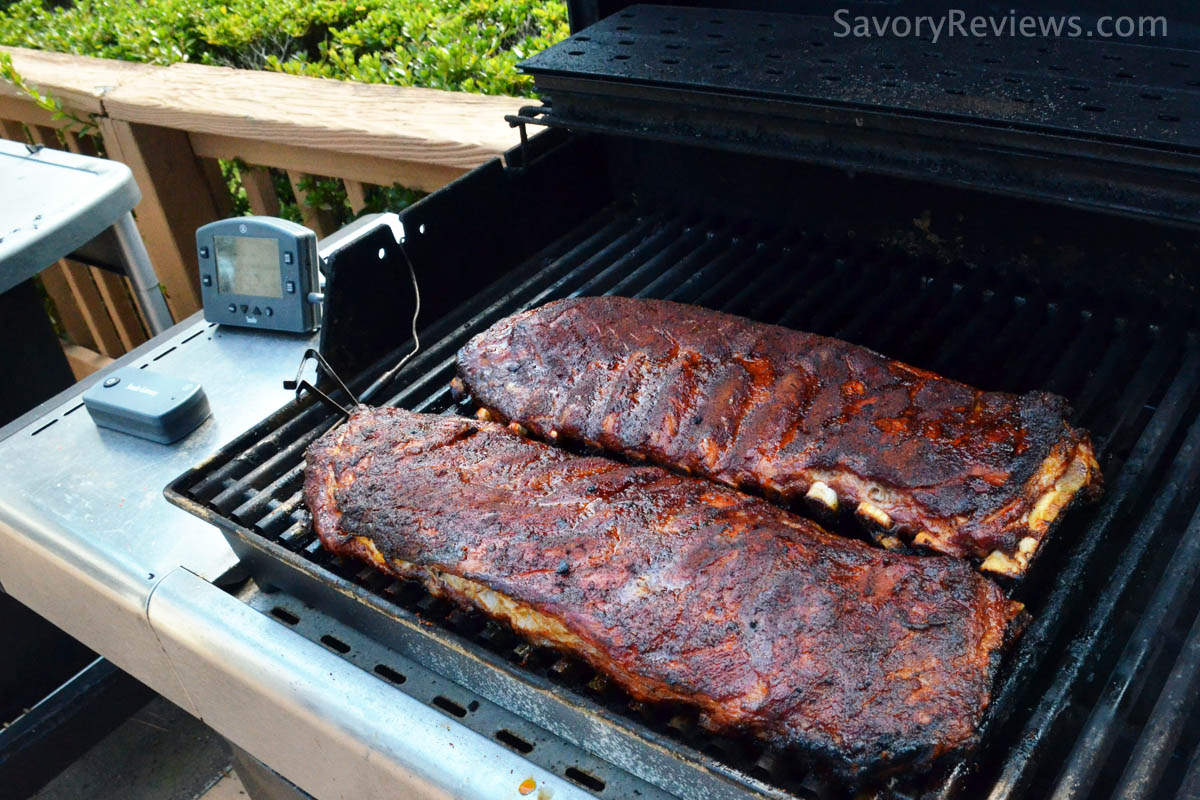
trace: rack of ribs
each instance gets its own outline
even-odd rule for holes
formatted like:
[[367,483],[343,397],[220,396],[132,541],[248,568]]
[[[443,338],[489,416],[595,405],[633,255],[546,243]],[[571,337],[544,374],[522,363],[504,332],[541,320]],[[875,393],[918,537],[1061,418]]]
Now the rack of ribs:
[[871,776],[908,766],[919,768],[973,745],[1002,646],[1024,613],[991,582],[960,560],[899,554],[833,535],[771,503],[704,480],[681,476],[658,467],[573,455],[494,423],[359,406],[346,423],[322,436],[306,453],[305,499],[324,547],[373,565],[386,574],[420,580],[434,594],[508,622],[527,639],[580,657],[643,702],[669,700],[697,708],[702,724],[712,731],[747,733],[815,757],[843,775]]
[[550,441],[582,443],[627,459],[648,461],[763,496],[790,508],[802,500],[826,513],[852,508],[880,543],[893,549],[910,545],[980,562],[983,570],[1011,577],[1023,575],[1040,545],[1071,503],[1098,495],[1102,478],[1088,434],[1069,425],[1066,400],[1043,391],[1018,395],[982,391],[839,340],[755,322],[731,315],[668,301],[597,297],[560,300],[504,319],[468,343],[458,354],[459,381],[495,419],[518,422],[534,435]]

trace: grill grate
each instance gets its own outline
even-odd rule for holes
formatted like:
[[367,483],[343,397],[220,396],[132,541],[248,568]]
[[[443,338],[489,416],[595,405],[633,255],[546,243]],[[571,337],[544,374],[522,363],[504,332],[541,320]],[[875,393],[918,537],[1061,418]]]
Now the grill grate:
[[[607,207],[422,335],[430,344],[381,395],[385,403],[438,414],[459,412],[448,391],[456,351],[467,339],[507,314],[560,297],[604,293],[676,299],[846,339],[969,383],[1009,391],[1048,388],[1074,400],[1077,423],[1094,431],[1109,486],[1101,505],[1072,513],[1013,595],[1027,604],[1035,619],[1006,661],[977,756],[943,774],[889,783],[890,793],[1007,797],[1022,793],[1073,796],[1066,787],[1113,787],[1128,763],[1130,796],[1169,796],[1184,785],[1190,750],[1200,746],[1193,710],[1168,698],[1195,696],[1197,645],[1185,641],[1200,604],[1198,593],[1185,591],[1200,562],[1200,523],[1187,521],[1200,500],[1199,344],[1184,322],[1156,309],[1081,297],[961,264],[939,265],[857,240],[762,227],[673,208],[618,204]],[[278,543],[319,575],[335,575],[513,665],[514,669],[591,703],[634,737],[665,743],[752,792],[818,797],[842,792],[794,758],[747,739],[707,735],[687,708],[639,705],[580,662],[522,643],[511,631],[474,613],[454,610],[413,584],[398,582],[325,553],[316,541],[301,499],[303,449],[334,422],[322,406],[288,407],[170,486],[168,496],[225,528],[232,541]],[[1155,754],[1139,762],[1125,757],[1135,745]],[[1170,682],[1160,709],[1153,706],[1169,674]],[[359,388],[379,371],[371,369],[356,382]]]

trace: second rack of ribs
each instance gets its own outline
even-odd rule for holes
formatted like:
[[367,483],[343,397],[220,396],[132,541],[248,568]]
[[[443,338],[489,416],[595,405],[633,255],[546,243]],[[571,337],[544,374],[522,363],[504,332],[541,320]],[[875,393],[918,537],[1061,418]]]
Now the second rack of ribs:
[[981,391],[846,342],[678,303],[614,297],[560,300],[504,319],[471,341],[459,354],[459,375],[476,400],[504,420],[515,420],[543,439],[583,442],[621,456],[644,459],[768,497],[787,506],[803,498],[823,509],[853,508],[884,545],[896,547],[907,541],[949,555],[981,560],[983,569],[1008,576],[1022,575],[1047,534],[1072,502],[1098,493],[1101,476],[1087,433],[1069,425],[1066,400],[1042,391],[1019,395]]
[[897,554],[828,534],[821,527],[759,499],[699,479],[682,477],[653,466],[630,466],[599,457],[579,457],[518,435],[498,424],[361,407],[307,451],[305,498],[325,547],[362,560],[391,575],[421,579],[431,592],[505,620],[530,640],[576,654],[642,701],[671,700],[692,705],[710,730],[748,733],[820,756],[841,773],[866,775],[908,765],[922,766],[973,744],[1001,648],[1021,608],[960,560]]

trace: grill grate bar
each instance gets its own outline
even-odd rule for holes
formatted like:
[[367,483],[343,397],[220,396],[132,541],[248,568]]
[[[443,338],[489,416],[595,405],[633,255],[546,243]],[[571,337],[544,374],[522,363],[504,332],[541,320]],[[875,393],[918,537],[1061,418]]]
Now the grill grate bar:
[[[635,291],[628,291],[629,296],[642,297],[657,297],[668,293],[667,288],[678,281],[684,282],[693,275],[708,272],[714,263],[727,262],[739,256],[744,259],[751,255],[744,252],[747,244],[734,240],[730,247],[726,247],[719,237],[709,236],[703,239],[701,245],[693,250],[686,258],[681,258],[665,271]],[[623,288],[619,285],[614,288],[614,293],[623,293]]]
[[1197,744],[1190,757],[1189,762],[1190,766],[1180,786],[1179,790],[1175,796],[1176,800],[1193,800],[1200,795],[1200,744]]
[[[690,263],[703,256],[706,249],[716,246],[713,240],[706,241],[697,227],[686,226],[681,232],[673,225],[660,230],[657,235],[647,242],[656,252],[648,258],[640,257],[638,253],[632,251],[627,258],[614,263],[610,270],[618,271],[633,263],[639,265],[622,275],[616,275],[608,271],[572,292],[570,296],[579,296],[593,293],[602,285],[605,293],[628,294],[655,277],[671,262],[681,258]],[[614,282],[609,283],[613,277],[619,278]]]
[[[1177,617],[1189,588],[1200,569],[1200,509],[1189,523],[1150,604],[1143,613],[1136,629],[1128,641],[1101,699],[1094,707],[1060,776],[1054,799],[1059,800],[1087,796],[1098,776],[1100,763],[1108,754],[1119,728],[1117,723],[1128,713],[1130,703],[1149,672],[1147,663],[1156,647],[1167,636]],[[1188,491],[1200,476],[1200,422],[1191,431],[1176,460],[1177,467],[1189,469],[1184,479],[1176,484],[1169,484],[1178,492]],[[1158,530],[1166,520],[1174,498],[1161,497],[1162,506],[1156,504],[1142,525]],[[1147,547],[1152,537],[1139,529],[1133,538],[1133,544],[1145,540]],[[1127,570],[1131,575],[1135,567],[1131,558]],[[1114,591],[1112,605],[1115,606],[1118,594]],[[1122,572],[1117,574],[1120,579],[1127,580]]]
[[[731,313],[748,315],[765,320],[779,320],[784,306],[784,298],[797,296],[800,287],[808,285],[812,275],[823,266],[823,258],[817,253],[805,254],[798,248],[789,252],[786,248],[775,260],[771,267],[763,271],[762,280],[745,286],[730,299],[723,301],[730,286],[736,285],[740,276],[739,272],[732,272],[725,280],[714,285],[693,301],[699,305],[712,308],[720,308]],[[770,289],[772,281],[778,281],[780,285],[774,290]],[[816,286],[812,284],[807,290],[815,290]]]
[[[1195,422],[1189,431],[1188,438],[1176,458],[1176,467],[1162,489],[1158,491],[1146,514],[1121,555],[1112,577],[1093,607],[1056,677],[1025,726],[1020,746],[1014,749],[989,800],[1003,800],[1022,788],[1031,777],[1030,763],[1036,751],[1035,746],[1051,733],[1055,723],[1068,702],[1070,690],[1077,680],[1083,665],[1110,621],[1117,603],[1146,549],[1176,498],[1200,473],[1200,462],[1194,458],[1200,445],[1200,422]],[[1049,607],[1057,608],[1082,585],[1085,572],[1127,499],[1136,499],[1135,482],[1139,485],[1149,478],[1152,469],[1136,470],[1132,456],[1121,472],[1118,484],[1110,488],[1110,498],[1097,515],[1098,522],[1080,544],[1067,569],[1062,572]],[[1160,413],[1166,410],[1165,421],[1176,414],[1182,416],[1195,393],[1200,375],[1200,352],[1192,347],[1177,379],[1158,408]],[[1057,629],[1064,621],[1062,613],[1042,614],[1023,635],[1020,650],[1026,651],[1042,642],[1045,628]],[[1166,445],[1176,425],[1153,430],[1162,445]],[[1006,698],[1007,683],[998,695],[997,705]],[[1155,462],[1162,449],[1156,448]]]
[[[730,297],[728,292],[739,283],[740,274],[736,271],[732,271],[695,299],[685,301],[708,307],[719,308],[733,314],[750,315],[760,319],[778,320],[780,313],[777,303],[780,297],[794,296],[796,286],[804,283],[816,266],[816,258],[806,259],[794,250],[784,247],[776,252],[766,247],[760,256],[771,260],[770,266],[760,270],[758,278],[743,283],[742,288]],[[730,298],[722,303],[720,297]]]
[[[1174,668],[1155,705],[1150,718],[1127,762],[1127,766],[1113,795],[1118,800],[1128,800],[1148,796],[1157,786],[1189,715],[1195,710],[1196,701],[1200,696],[1200,615],[1193,623],[1187,639],[1175,663]],[[1193,530],[1192,547],[1196,535]],[[1193,766],[1200,766],[1200,761],[1196,761]],[[1192,527],[1197,524],[1194,517]]]
[[[735,250],[728,250],[688,277],[673,291],[661,294],[658,283],[651,283],[636,295],[644,298],[661,296],[677,302],[696,302],[697,295],[707,288],[718,293],[727,291],[743,270],[755,275],[743,291],[751,291],[751,287],[769,279],[786,262],[779,257],[789,237],[782,233],[771,240],[756,246],[753,253],[742,264],[745,269],[739,270],[739,264],[735,260],[740,253]],[[763,261],[768,262],[764,268]]]
[[944,338],[944,332],[952,329],[972,313],[981,315],[985,306],[991,299],[993,292],[986,288],[987,281],[982,271],[976,270],[962,283],[956,281],[951,290],[950,298],[936,313],[920,323],[916,329],[895,343],[899,351],[894,357],[916,364],[926,354],[934,351],[938,337]]
[[597,273],[588,280],[570,291],[566,296],[590,295],[602,292],[624,277],[626,271],[633,265],[640,264],[645,256],[652,254],[660,256],[659,264],[666,255],[661,251],[670,244],[671,234],[683,227],[679,222],[667,227],[655,224],[656,231],[626,251],[609,253],[613,258]]
[[948,273],[944,271],[931,274],[923,280],[920,289],[916,294],[912,308],[896,314],[893,319],[881,322],[877,327],[873,325],[856,334],[863,340],[879,348],[891,349],[895,344],[909,336],[911,331],[935,317],[941,309],[950,304],[954,295],[954,283]]
[[1065,396],[1074,396],[1074,390],[1078,385],[1084,354],[1093,350],[1100,345],[1100,340],[1102,323],[1091,311],[1085,310],[1079,313],[1080,325],[1075,336],[1064,349],[1062,357],[1050,368],[1046,371],[1046,379],[1044,383],[1046,390]]
[[[1085,346],[1088,342],[1079,336],[1090,317],[1076,308],[1063,306],[1058,303],[1050,303],[1047,309],[1047,318],[1040,332],[1031,339],[1030,350],[1031,356],[1018,365],[1018,383],[1022,386],[1045,386],[1045,376],[1058,372],[1061,363],[1072,358],[1077,365],[1083,352],[1072,352],[1071,345]],[[1070,345],[1059,352],[1059,343],[1068,341]]]

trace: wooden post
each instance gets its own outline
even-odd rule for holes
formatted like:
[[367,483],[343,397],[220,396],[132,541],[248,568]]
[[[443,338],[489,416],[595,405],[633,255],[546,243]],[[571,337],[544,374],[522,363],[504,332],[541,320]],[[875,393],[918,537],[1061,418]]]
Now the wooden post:
[[141,319],[130,295],[125,278],[107,270],[91,267],[91,275],[108,311],[112,323],[125,351],[130,350],[147,340]]
[[29,127],[34,143],[43,145],[48,148],[61,150],[66,149],[55,128],[48,126],[37,125]]
[[99,152],[96,144],[96,140],[90,135],[81,135],[71,131],[63,131],[63,135],[66,143],[67,149],[75,153],[93,157],[99,157]]
[[248,167],[240,172],[241,179],[247,195],[249,205],[254,214],[262,216],[278,216],[281,208],[280,203],[269,169],[262,167]]
[[209,188],[209,192],[220,218],[227,218],[233,214],[233,204],[228,185],[225,180],[218,160],[210,158],[197,158]]
[[195,230],[202,225],[220,218],[222,214],[212,195],[203,170],[197,161],[185,132],[105,118],[100,118],[100,125],[108,155],[129,166],[142,193],[142,200],[135,209],[138,225],[173,315],[178,321],[200,308],[198,265],[195,249]]
[[81,346],[64,342],[63,350],[72,371],[77,381],[104,368],[113,363],[113,359]]
[[343,182],[347,195],[348,202],[353,212],[357,214],[361,213],[367,204],[366,195],[366,186],[361,182],[348,179],[344,179]]
[[75,303],[83,317],[98,351],[109,358],[124,354],[125,349],[114,325],[107,312],[103,299],[94,282],[88,266],[64,258],[60,263]]
[[19,142],[26,142],[27,139],[24,127],[20,122],[9,120],[0,120],[0,135],[8,139]]
[[320,239],[336,231],[338,227],[337,221],[329,210],[319,208],[307,202],[307,194],[301,187],[301,179],[305,177],[312,177],[295,171],[288,171],[288,175],[304,224],[316,232]]
[[96,345],[86,321],[76,302],[67,279],[65,265],[61,261],[40,272],[40,276],[43,286],[54,305],[57,316],[69,340],[74,343],[85,347],[95,349]]

